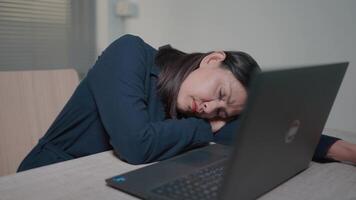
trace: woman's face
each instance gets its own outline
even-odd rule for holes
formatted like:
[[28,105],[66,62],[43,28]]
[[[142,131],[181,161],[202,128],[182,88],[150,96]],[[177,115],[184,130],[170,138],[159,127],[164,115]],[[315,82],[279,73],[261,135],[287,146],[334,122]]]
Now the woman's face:
[[177,107],[178,111],[184,114],[196,116],[201,118],[212,119],[226,119],[238,115],[243,109],[247,96],[247,92],[243,85],[235,78],[231,71],[228,70],[221,67],[222,62],[225,58],[225,52],[214,52],[204,57],[199,66],[199,68],[190,73],[187,78],[183,81],[178,94]]

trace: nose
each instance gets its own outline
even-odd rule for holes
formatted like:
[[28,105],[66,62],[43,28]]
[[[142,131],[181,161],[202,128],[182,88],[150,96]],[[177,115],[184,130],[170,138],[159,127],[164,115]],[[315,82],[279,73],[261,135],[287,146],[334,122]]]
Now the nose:
[[223,102],[218,100],[215,100],[213,101],[204,102],[202,105],[202,107],[203,113],[207,115],[207,117],[211,118],[216,117],[217,117],[218,112],[217,114],[218,109],[224,107],[224,103]]

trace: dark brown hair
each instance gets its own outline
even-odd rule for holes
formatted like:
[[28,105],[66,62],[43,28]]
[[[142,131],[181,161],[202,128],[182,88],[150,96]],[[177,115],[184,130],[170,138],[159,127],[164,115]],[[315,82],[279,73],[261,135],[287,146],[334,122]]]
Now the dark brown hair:
[[[160,67],[161,71],[159,75],[158,84],[157,86],[158,92],[165,106],[167,116],[173,118],[179,117],[176,107],[177,107],[177,99],[179,90],[182,83],[192,71],[198,68],[200,63],[203,58],[212,52],[204,53],[186,53],[173,48],[169,45],[164,46],[159,48],[155,58],[155,64]],[[255,70],[259,71],[259,67],[256,61],[247,53],[239,51],[225,51],[226,57],[223,63],[222,67],[231,71],[237,80],[239,80],[247,89],[252,74]]]

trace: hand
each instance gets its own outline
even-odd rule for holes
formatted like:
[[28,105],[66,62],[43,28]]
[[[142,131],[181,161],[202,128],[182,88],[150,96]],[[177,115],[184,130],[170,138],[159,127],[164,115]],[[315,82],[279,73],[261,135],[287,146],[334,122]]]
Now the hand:
[[327,157],[331,158],[338,161],[343,161],[350,162],[356,165],[356,144],[353,144],[342,140],[338,140],[331,146],[327,154]]
[[213,119],[209,121],[211,122],[210,123],[212,130],[212,132],[215,133],[218,131],[226,124],[227,120],[219,119]]

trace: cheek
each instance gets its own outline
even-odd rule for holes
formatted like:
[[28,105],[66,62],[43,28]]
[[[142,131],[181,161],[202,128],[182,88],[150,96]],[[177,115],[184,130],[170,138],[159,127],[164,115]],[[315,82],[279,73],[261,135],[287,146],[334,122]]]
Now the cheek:
[[195,82],[195,81],[191,79],[187,78],[182,84],[178,94],[179,98],[178,100],[183,103],[185,102],[188,97],[194,96],[195,90],[195,86],[194,88]]
[[205,101],[203,100],[209,101],[207,100],[212,100],[216,98],[216,95],[214,94],[216,89],[216,86],[206,81],[202,81],[200,85],[192,87],[192,91],[194,88],[194,93],[195,97],[199,99]]
[[181,87],[178,94],[177,101],[177,106],[178,110],[184,110],[186,106],[187,102],[186,102],[189,96],[190,96],[190,92],[191,92],[188,86],[186,80],[181,86]]
[[178,94],[177,105],[178,109],[186,109],[185,107],[191,104],[191,100],[193,98],[197,100],[208,100],[212,98],[212,93],[214,86],[214,79],[208,76],[202,76],[205,74],[192,73],[191,75],[187,77],[187,78],[182,84]]
[[184,104],[185,106],[183,95],[182,97],[181,93],[179,93],[177,99],[177,109],[181,111],[184,109]]
[[211,83],[205,79],[194,79],[196,80],[191,80],[187,86],[186,90],[190,92],[190,95],[201,95],[205,93],[209,90]]

